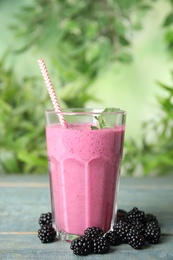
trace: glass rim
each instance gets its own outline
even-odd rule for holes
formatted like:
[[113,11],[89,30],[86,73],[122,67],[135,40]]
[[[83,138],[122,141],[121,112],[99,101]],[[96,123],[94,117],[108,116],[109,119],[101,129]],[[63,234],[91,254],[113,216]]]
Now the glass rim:
[[51,114],[51,113],[54,114],[72,115],[85,115],[100,114],[104,113],[105,114],[117,114],[126,115],[126,111],[125,110],[121,110],[121,109],[117,111],[111,112],[104,112],[104,109],[106,108],[65,108],[61,109],[61,112],[57,112],[53,109],[45,109],[45,112]]

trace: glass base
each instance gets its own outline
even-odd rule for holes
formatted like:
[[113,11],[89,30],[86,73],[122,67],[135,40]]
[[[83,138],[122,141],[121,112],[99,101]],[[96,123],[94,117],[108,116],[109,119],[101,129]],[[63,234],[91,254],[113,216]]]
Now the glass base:
[[62,241],[70,242],[76,238],[80,237],[80,235],[72,234],[68,233],[64,231],[60,231],[62,232],[57,232],[57,238]]

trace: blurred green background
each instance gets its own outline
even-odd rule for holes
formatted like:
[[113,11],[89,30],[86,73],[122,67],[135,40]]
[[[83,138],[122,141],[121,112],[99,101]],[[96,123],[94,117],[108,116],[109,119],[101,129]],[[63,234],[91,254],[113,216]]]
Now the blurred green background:
[[0,29],[1,33],[0,42],[0,174],[7,173],[47,173],[47,166],[45,136],[45,126],[44,109],[52,107],[38,67],[37,61],[41,56],[45,61],[62,107],[119,107],[127,111],[127,122],[124,155],[122,169],[122,174],[135,176],[159,174],[165,175],[173,173],[173,87],[172,83],[173,49],[173,0],[62,0],[35,0],[30,1],[24,0],[0,0]]

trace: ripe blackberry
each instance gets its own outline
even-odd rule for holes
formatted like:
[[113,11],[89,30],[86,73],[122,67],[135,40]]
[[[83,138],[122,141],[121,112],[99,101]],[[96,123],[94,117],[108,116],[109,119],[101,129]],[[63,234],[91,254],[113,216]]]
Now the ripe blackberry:
[[128,243],[132,248],[137,249],[141,249],[145,244],[145,240],[144,236],[140,234],[141,233],[134,228],[131,228],[129,232],[127,238],[128,236]]
[[50,243],[54,241],[56,236],[56,232],[54,228],[50,225],[45,225],[41,227],[38,231],[38,236],[42,243]]
[[92,244],[92,239],[89,238],[84,236],[80,236],[79,238],[74,239],[71,243],[70,249],[74,251],[72,252],[76,255],[79,255],[84,256],[90,254],[92,252],[93,242]]
[[117,246],[121,244],[122,244],[122,242],[118,235],[115,231],[108,231],[110,232],[106,233],[105,237],[109,242],[111,246]]
[[145,218],[145,214],[144,211],[140,211],[137,207],[134,207],[133,209],[128,212],[127,211],[126,221],[130,223],[130,222],[139,221],[143,222]]
[[117,212],[117,221],[122,220],[120,219],[125,219],[127,214],[127,213],[128,212],[123,209],[118,209]]
[[41,214],[38,222],[41,227],[45,225],[52,225],[52,213],[48,212],[49,213],[43,213]]
[[152,221],[154,221],[158,223],[159,223],[157,217],[155,215],[151,214],[149,214],[149,213],[145,215],[145,223]]
[[147,223],[145,229],[144,235],[146,240],[151,244],[157,244],[159,242],[161,231],[160,227],[157,222],[153,221],[151,221]]
[[110,244],[108,240],[104,237],[99,237],[94,239],[93,240],[93,250],[92,252],[96,254],[105,254],[109,252],[110,248]]
[[126,218],[127,212],[126,211],[122,209],[118,209],[117,212],[116,220],[118,221]]
[[117,222],[113,227],[113,229],[116,233],[121,241],[125,243],[127,242],[127,235],[129,231],[130,227],[129,222],[128,224],[125,220],[121,220]]
[[145,224],[140,221],[135,221],[131,222],[132,229],[133,228],[134,228],[138,231],[141,232],[139,233],[143,235],[145,231]]
[[102,237],[104,234],[103,230],[97,227],[93,227],[95,226],[91,227],[88,227],[84,232],[84,236],[88,237],[89,238],[94,239],[92,238]]

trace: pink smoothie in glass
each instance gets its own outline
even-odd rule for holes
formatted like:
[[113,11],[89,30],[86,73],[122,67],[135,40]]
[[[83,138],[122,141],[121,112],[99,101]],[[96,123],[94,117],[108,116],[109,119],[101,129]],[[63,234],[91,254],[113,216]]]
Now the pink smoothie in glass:
[[88,227],[96,226],[102,228],[106,233],[110,228],[111,222],[114,211],[114,203],[116,195],[116,191],[118,184],[119,170],[121,162],[124,134],[124,127],[123,125],[107,129],[92,130],[90,124],[83,124],[69,125],[67,130],[57,124],[46,126],[46,135],[50,177],[52,193],[52,205],[55,224],[58,232],[63,232],[71,234],[83,235],[84,230]]

